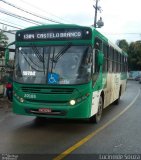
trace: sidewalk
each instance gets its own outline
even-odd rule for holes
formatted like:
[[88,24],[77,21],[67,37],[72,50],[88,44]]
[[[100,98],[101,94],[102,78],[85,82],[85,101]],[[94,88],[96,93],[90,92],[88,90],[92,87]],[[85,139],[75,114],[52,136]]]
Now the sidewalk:
[[3,97],[1,98],[0,99],[0,121],[2,119],[10,113],[12,112],[12,103],[6,98],[8,97]]

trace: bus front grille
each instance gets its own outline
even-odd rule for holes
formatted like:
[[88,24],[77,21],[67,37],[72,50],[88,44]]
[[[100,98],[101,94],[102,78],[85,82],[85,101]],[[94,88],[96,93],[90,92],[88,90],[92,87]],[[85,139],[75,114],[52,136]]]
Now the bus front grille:
[[40,87],[21,87],[22,91],[24,92],[33,93],[48,94],[73,94],[71,93],[75,90],[72,88],[54,88]]
[[31,99],[26,99],[27,103],[28,102],[41,103],[39,104],[43,103],[41,104],[55,105],[68,105],[68,101],[58,101],[52,100],[54,101],[45,100]]

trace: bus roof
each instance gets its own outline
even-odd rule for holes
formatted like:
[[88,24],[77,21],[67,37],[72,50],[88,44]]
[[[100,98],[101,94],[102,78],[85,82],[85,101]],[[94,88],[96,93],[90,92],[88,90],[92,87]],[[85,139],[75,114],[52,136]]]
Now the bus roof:
[[81,28],[79,27],[84,28],[82,27],[92,28],[88,26],[82,26],[74,24],[44,24],[46,25],[41,25],[29,27],[18,31],[16,32],[19,32],[27,30],[32,30],[36,29],[34,30],[39,29],[51,28],[55,28],[53,29],[58,28]]
[[67,28],[65,29],[70,28],[77,28],[75,29],[79,28],[77,29],[82,28],[87,28],[91,29],[93,36],[97,36],[101,38],[101,39],[107,43],[108,43],[108,45],[113,47],[115,49],[122,54],[126,55],[127,57],[127,53],[126,53],[120,48],[115,44],[111,42],[108,38],[101,33],[95,28],[92,26],[84,26],[73,24],[48,24],[46,25],[41,25],[29,27],[18,31],[17,31],[16,35],[17,34],[21,32],[33,30],[44,29],[48,29],[53,28],[51,29],[56,29]]

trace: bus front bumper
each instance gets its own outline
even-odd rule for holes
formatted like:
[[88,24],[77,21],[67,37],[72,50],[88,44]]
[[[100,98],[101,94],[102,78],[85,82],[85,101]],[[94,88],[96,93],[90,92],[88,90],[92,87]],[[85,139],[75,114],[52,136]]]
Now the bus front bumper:
[[55,118],[62,118],[71,119],[88,118],[90,117],[91,105],[90,100],[90,96],[84,100],[79,103],[78,103],[74,105],[65,105],[61,106],[57,105],[52,105],[36,103],[23,103],[19,102],[15,97],[13,100],[13,112],[17,114],[23,115],[36,116],[40,117]]

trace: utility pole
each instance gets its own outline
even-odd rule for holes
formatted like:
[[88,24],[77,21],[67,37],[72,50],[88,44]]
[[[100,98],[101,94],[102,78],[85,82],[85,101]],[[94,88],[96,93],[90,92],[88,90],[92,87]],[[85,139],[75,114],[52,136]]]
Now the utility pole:
[[94,5],[92,6],[96,9],[95,10],[94,22],[94,26],[96,29],[97,16],[98,5],[98,1],[100,0],[96,0],[96,3],[94,7]]
[[102,10],[100,6],[98,6],[98,1],[100,0],[95,0],[96,4],[95,2],[95,6],[94,4],[93,6],[95,10],[94,23],[94,27],[97,28],[102,28],[100,27],[104,26],[104,21],[103,23],[101,16],[99,21],[98,19],[98,23],[97,21],[97,11],[100,11],[101,13]]

